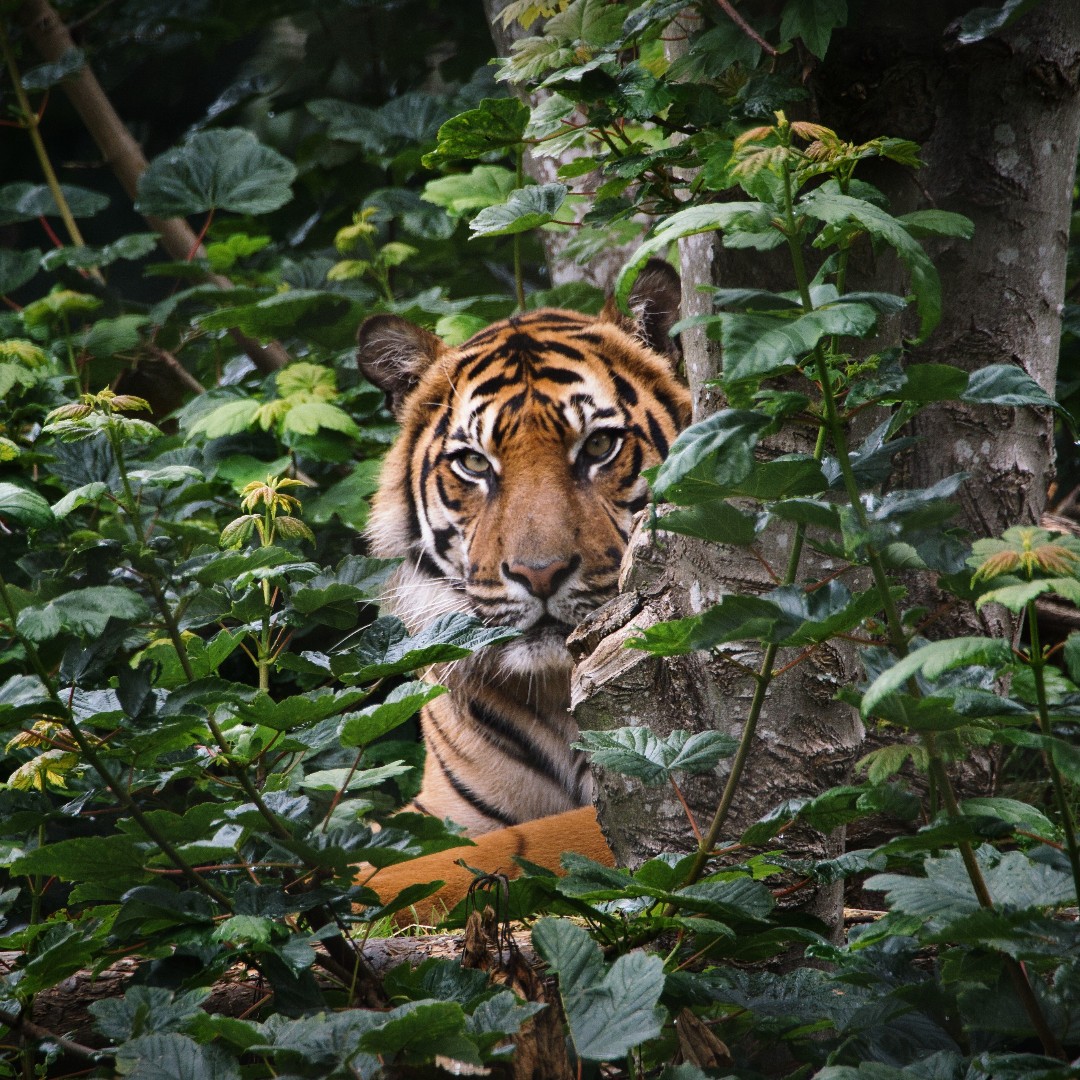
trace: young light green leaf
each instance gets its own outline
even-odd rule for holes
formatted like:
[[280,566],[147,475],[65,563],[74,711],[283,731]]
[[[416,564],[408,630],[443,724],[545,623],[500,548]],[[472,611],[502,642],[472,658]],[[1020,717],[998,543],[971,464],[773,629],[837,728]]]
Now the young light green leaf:
[[489,165],[477,165],[468,174],[452,174],[427,182],[421,197],[426,201],[442,207],[456,217],[505,202],[516,184],[515,174],[505,167]]
[[296,176],[296,167],[278,152],[262,144],[249,130],[234,128],[197,131],[181,146],[172,148],[153,160],[139,179],[136,208],[140,213],[162,217],[183,216],[220,209],[242,214],[262,214],[278,209],[292,199],[291,185]]
[[565,199],[568,190],[566,186],[558,183],[532,185],[511,191],[505,203],[482,210],[470,223],[469,227],[475,237],[504,235],[524,232],[552,221]]

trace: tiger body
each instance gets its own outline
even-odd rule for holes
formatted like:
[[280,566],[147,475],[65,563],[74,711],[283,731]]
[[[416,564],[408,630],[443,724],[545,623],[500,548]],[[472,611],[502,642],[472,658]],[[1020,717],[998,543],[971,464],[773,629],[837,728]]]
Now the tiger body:
[[[429,673],[450,691],[427,705],[420,716],[427,754],[422,786],[413,808],[460,824],[471,836],[588,806],[594,789],[586,760],[571,745],[578,731],[568,710],[571,661],[565,638],[584,616],[616,593],[620,564],[635,515],[647,504],[648,492],[641,470],[660,461],[690,415],[689,395],[673,372],[672,359],[646,344],[632,326],[611,311],[593,317],[556,309],[543,309],[498,322],[454,349],[394,316],[376,316],[360,330],[360,364],[369,379],[387,390],[401,425],[401,435],[387,457],[368,527],[372,550],[377,555],[404,559],[388,588],[383,606],[414,630],[447,612],[465,612],[492,626],[512,626],[520,636]],[[671,300],[673,271],[663,267],[666,300],[641,301],[661,349],[678,305]]]

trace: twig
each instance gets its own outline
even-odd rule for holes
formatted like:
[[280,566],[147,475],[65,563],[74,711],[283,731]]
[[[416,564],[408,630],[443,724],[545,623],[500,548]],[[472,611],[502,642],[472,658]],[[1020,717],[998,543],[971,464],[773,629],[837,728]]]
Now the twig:
[[779,56],[778,50],[759,35],[754,29],[737,11],[728,0],[716,0],[718,6],[739,28],[771,57]]
[[25,1017],[24,1013],[14,1014],[0,1006],[0,1023],[42,1042],[46,1041],[54,1043],[68,1053],[88,1061],[96,1063],[103,1059],[110,1059],[114,1056],[113,1051],[89,1047],[44,1028]]

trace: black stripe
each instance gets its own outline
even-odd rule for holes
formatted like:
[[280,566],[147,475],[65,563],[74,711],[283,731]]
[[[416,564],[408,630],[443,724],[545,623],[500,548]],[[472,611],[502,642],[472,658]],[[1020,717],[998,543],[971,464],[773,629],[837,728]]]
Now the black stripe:
[[452,497],[445,488],[444,479],[442,475],[437,473],[435,481],[436,487],[440,498],[445,508],[455,511],[461,510],[462,506],[462,502]]
[[662,390],[654,386],[653,393],[656,400],[668,415],[676,430],[681,430],[688,421],[685,409],[678,406],[675,401]]
[[621,400],[626,404],[632,406],[637,404],[638,400],[638,394],[632,384],[615,372],[612,372],[612,379],[616,392]]
[[666,436],[652,412],[646,409],[646,417],[650,435],[654,445],[662,458],[666,457],[669,448],[669,444]]
[[568,385],[584,381],[578,372],[566,369],[547,366],[539,368],[536,372],[536,377],[544,379],[561,384]]
[[478,397],[495,395],[501,389],[518,381],[516,376],[502,372],[479,384],[471,391],[471,395],[474,399]]
[[432,534],[435,546],[436,553],[440,556],[445,556],[450,547],[455,531],[453,527],[433,530]]
[[539,341],[528,333],[519,330],[508,336],[502,348],[508,351],[519,352],[534,354],[541,352],[544,348]]
[[459,779],[449,770],[433,745],[429,743],[427,752],[432,753],[454,791],[465,801],[482,814],[505,825],[511,825],[516,823],[515,819],[497,808],[490,805]]
[[550,340],[544,343],[544,352],[552,352],[570,359],[579,361],[583,359],[583,354],[579,349],[558,340]]
[[534,771],[545,777],[561,790],[565,790],[562,772],[554,761],[522,731],[509,721],[480,702],[470,699],[469,710],[472,717],[480,726],[512,744],[516,751],[512,755]]
[[417,569],[432,578],[437,579],[446,580],[446,575],[426,551],[420,553],[416,565]]

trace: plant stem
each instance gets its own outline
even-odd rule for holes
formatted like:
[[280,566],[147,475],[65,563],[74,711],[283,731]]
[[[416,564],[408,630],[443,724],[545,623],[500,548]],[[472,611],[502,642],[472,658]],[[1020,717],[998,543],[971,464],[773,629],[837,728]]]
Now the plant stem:
[[[513,263],[516,303],[518,311],[522,313],[525,309],[525,299],[522,254],[522,237],[521,233],[514,233],[512,241]],[[516,167],[515,188],[522,188],[524,181],[524,168],[523,164],[524,152],[524,146],[519,144],[516,149]]]
[[[4,20],[0,19],[0,45],[12,82],[23,124],[30,138],[41,169],[72,243],[80,247],[86,246],[84,240],[63,192],[40,133],[38,116],[31,106],[21,82],[21,74],[6,29]],[[104,283],[104,279],[99,269],[95,267],[88,272],[100,283]]]
[[[1047,662],[1041,645],[1035,603],[1027,604],[1027,615],[1030,650],[1029,666],[1032,671],[1036,693],[1038,722],[1042,735],[1047,739],[1053,738],[1053,730],[1049,712],[1044,672]],[[1076,826],[1065,788],[1065,784],[1051,751],[1047,750],[1043,755],[1050,774],[1064,833],[1077,896],[1080,901],[1080,849],[1077,842]]]

